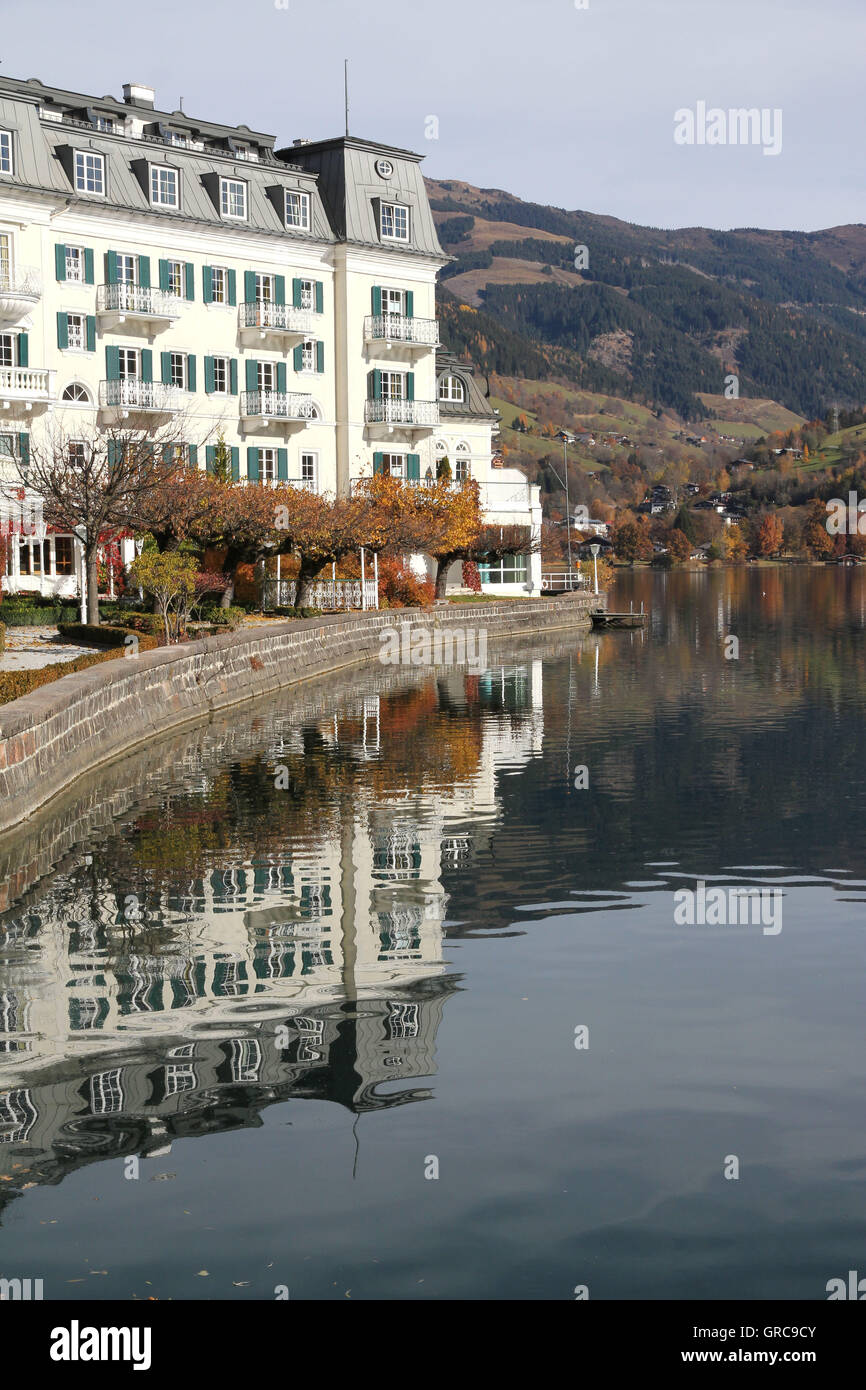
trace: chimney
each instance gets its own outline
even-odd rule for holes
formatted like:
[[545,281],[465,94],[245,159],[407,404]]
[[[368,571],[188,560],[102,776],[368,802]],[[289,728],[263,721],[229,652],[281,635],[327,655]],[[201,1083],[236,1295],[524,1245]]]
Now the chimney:
[[154,110],[155,100],[155,92],[153,88],[139,83],[124,83],[123,88],[123,99],[125,104],[146,107]]

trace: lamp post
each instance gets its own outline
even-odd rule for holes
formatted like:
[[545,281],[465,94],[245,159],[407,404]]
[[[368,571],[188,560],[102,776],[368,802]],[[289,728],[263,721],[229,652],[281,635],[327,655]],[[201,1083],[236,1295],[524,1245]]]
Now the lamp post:
[[590,546],[590,550],[593,557],[594,569],[594,594],[599,595],[597,568],[597,558],[600,552],[600,546],[598,543],[594,543]]
[[569,579],[569,587],[571,583],[572,561],[571,538],[571,521],[568,482],[568,465],[567,454],[568,440],[567,436],[563,433],[564,465],[564,479],[566,503],[566,514],[567,536]]

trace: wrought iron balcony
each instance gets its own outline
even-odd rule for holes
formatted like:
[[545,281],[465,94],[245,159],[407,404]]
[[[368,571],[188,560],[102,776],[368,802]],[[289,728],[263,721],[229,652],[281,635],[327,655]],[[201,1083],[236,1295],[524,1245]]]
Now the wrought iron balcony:
[[313,310],[262,300],[258,300],[242,303],[239,307],[239,326],[241,330],[256,330],[263,336],[269,332],[302,338],[314,335],[316,324],[316,316]]
[[240,396],[240,415],[246,418],[256,417],[267,420],[290,421],[305,421],[314,419],[314,409],[312,396],[304,393],[263,390],[242,392]]
[[55,381],[56,373],[52,370],[24,367],[0,367],[0,405],[7,406],[14,402],[23,402],[27,411],[38,405],[49,405],[55,398]]
[[134,376],[121,379],[101,381],[99,391],[99,403],[101,408],[115,408],[128,411],[136,410],[161,414],[172,414],[182,409],[183,394],[178,388],[160,383],[146,382]]
[[167,325],[179,318],[183,301],[163,290],[126,283],[99,285],[97,292],[97,313],[116,317],[118,321],[133,319]]
[[0,274],[0,322],[15,323],[33,310],[39,302],[42,292],[41,272],[35,267],[17,266]]
[[439,406],[437,401],[433,401],[381,398],[366,401],[365,418],[367,424],[380,424],[390,426],[406,426],[412,428],[430,428],[438,426],[440,422]]
[[440,346],[438,320],[432,319],[408,317],[400,314],[389,313],[378,315],[370,315],[365,318],[364,324],[365,342],[383,342],[388,346],[395,344],[402,344],[423,348],[436,348]]

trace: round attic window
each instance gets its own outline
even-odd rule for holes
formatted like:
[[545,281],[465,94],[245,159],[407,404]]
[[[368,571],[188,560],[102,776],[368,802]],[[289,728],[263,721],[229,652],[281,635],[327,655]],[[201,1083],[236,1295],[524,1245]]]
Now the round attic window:
[[393,163],[387,159],[378,159],[375,166],[376,171],[383,179],[387,179],[391,177],[394,171]]

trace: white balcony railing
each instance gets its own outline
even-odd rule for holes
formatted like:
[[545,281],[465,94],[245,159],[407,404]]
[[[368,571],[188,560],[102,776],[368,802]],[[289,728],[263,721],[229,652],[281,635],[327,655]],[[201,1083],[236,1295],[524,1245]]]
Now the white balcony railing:
[[242,417],[258,417],[270,419],[295,420],[309,420],[314,418],[313,396],[303,393],[262,390],[242,392],[240,398],[240,413]]
[[409,317],[399,314],[390,314],[372,315],[365,317],[365,340],[394,342],[433,348],[440,346],[438,320]]
[[412,427],[434,427],[440,424],[439,406],[437,401],[384,399],[366,401],[365,420],[369,424],[404,425]]
[[[310,606],[325,610],[378,609],[378,591],[375,579],[365,581],[363,592],[361,581],[328,581],[315,583],[309,594]],[[262,603],[265,610],[277,607],[294,607],[297,588],[296,582],[268,578],[263,581]]]
[[167,414],[179,411],[182,407],[182,393],[178,388],[160,383],[146,382],[138,378],[127,377],[123,379],[101,381],[99,391],[99,402],[101,407],[139,410]]
[[239,307],[239,328],[257,329],[263,332],[282,332],[305,336],[312,335],[315,329],[316,316],[312,310],[268,301],[243,302]]
[[0,400],[21,400],[29,403],[47,403],[53,400],[55,395],[55,371],[46,369],[18,367],[0,367]]
[[0,321],[13,322],[30,312],[38,303],[42,293],[42,280],[40,271],[35,267],[17,266],[13,268],[0,271]]
[[126,283],[99,285],[97,292],[97,313],[110,313],[153,320],[173,321],[180,317],[182,301],[165,291]]

